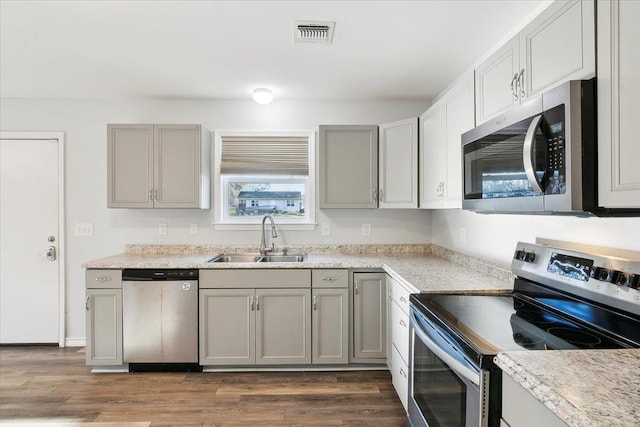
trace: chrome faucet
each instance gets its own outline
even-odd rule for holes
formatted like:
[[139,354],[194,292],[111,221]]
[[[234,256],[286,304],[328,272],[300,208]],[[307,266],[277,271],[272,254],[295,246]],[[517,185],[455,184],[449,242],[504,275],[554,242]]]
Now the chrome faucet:
[[265,256],[269,252],[275,252],[275,244],[272,240],[271,248],[269,249],[266,248],[266,229],[265,224],[267,219],[269,219],[271,223],[271,234],[273,239],[278,237],[276,230],[275,221],[271,215],[265,215],[262,220],[262,231],[260,247],[260,253]]

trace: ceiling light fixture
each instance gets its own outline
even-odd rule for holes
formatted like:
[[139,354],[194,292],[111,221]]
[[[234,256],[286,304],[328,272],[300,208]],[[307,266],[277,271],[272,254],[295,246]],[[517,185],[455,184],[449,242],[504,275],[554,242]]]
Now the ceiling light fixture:
[[269,104],[273,99],[273,94],[271,90],[267,88],[256,88],[253,92],[253,98],[256,103],[263,105]]

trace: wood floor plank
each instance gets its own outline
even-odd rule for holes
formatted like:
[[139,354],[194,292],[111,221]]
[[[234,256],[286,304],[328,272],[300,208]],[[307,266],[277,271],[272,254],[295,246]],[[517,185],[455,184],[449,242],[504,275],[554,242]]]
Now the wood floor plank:
[[201,426],[222,427],[367,426],[408,427],[405,413],[393,388],[389,371],[311,372],[231,372],[191,373],[167,372],[93,374],[85,364],[84,349],[46,346],[0,346],[0,426],[8,427],[27,421],[36,426],[52,424],[67,427],[190,427]]

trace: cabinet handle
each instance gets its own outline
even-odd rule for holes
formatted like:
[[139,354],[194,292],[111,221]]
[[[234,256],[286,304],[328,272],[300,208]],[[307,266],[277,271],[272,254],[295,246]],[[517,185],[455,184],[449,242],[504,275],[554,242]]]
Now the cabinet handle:
[[357,281],[354,282],[355,288],[355,293],[356,295],[359,294],[358,283]]
[[87,296],[86,299],[85,304],[85,308],[86,310],[90,310],[89,304],[90,300],[90,296]]
[[260,307],[260,301],[259,296],[256,296],[256,302],[255,307],[256,305],[256,311],[259,311]]
[[158,199],[157,190],[153,190],[153,194],[154,202],[158,202]]
[[407,326],[405,322],[403,321],[405,320],[400,319],[399,322],[401,326],[405,327]]
[[407,303],[406,297],[405,299],[402,295],[400,298],[399,298],[401,302],[406,303]]
[[327,281],[331,282],[339,280],[338,279],[338,277],[323,277],[322,279],[323,281]]
[[514,101],[518,100],[518,90],[517,86],[518,82],[518,73],[515,73],[512,79],[510,86],[511,88]]
[[313,297],[313,310],[317,310],[317,297],[315,294]]
[[403,368],[400,368],[400,373],[403,377],[407,378],[407,377],[406,373],[405,373]]
[[375,202],[377,202],[377,191],[375,188],[372,192],[373,200]]
[[384,196],[383,189],[380,189],[379,192],[380,201],[383,202],[384,200]]
[[254,297],[252,296],[250,296],[250,310],[253,311],[254,311]]
[[109,276],[99,276],[98,278],[97,276],[95,280],[98,282],[103,282],[110,281],[113,279]]
[[148,198],[149,202],[153,202],[153,190],[149,190]]
[[518,76],[517,83],[518,88],[519,86],[520,92],[520,98],[524,98],[526,94],[525,88],[525,84],[524,75],[525,69],[523,68],[520,72]]

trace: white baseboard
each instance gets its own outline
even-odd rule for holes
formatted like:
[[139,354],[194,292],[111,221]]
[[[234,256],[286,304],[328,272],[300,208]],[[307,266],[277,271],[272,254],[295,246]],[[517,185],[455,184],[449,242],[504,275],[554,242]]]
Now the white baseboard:
[[86,340],[83,336],[82,338],[66,338],[65,341],[65,346],[68,347],[82,347],[86,346]]

